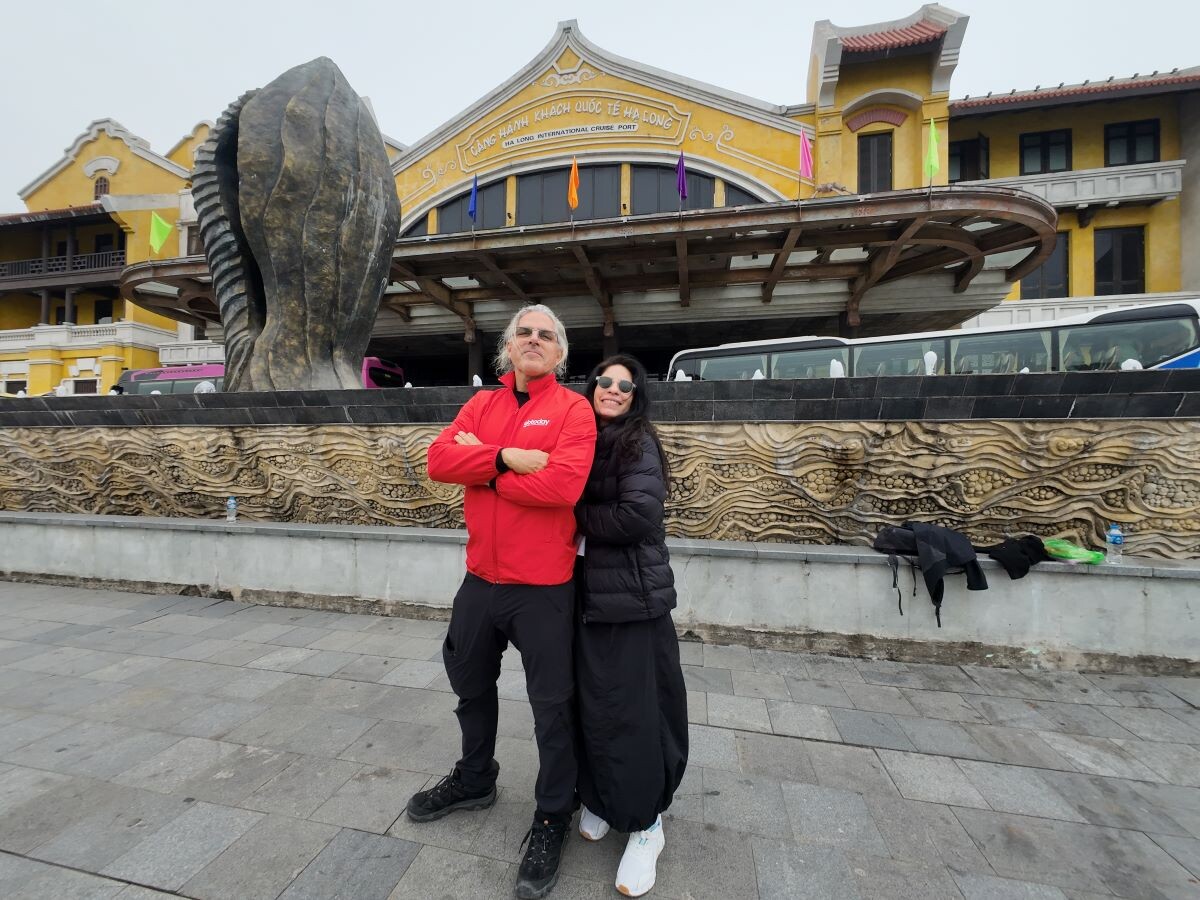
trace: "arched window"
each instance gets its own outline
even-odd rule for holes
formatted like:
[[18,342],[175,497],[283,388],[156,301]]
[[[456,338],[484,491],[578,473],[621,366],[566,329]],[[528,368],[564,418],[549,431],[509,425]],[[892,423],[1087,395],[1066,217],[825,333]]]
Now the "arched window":
[[101,176],[95,179],[94,186],[94,200],[98,200],[103,196],[108,194],[110,186],[109,181],[106,176]]
[[[477,230],[504,227],[506,210],[506,179],[502,179],[479,188],[477,198],[477,214],[474,226]],[[470,188],[465,193],[439,207],[438,217],[438,232],[443,234],[470,231],[473,224],[468,214],[470,199]]]
[[762,199],[736,186],[726,182],[725,189],[725,206],[729,207],[749,205],[763,203]]
[[578,207],[571,211],[567,201],[570,167],[543,170],[519,176],[517,183],[517,224],[524,225],[564,222],[572,218],[576,221],[615,217],[620,214],[620,165],[589,165],[579,167]]
[[[632,165],[631,170],[632,180],[631,201],[633,215],[677,211],[680,207],[680,199],[677,187],[676,167],[672,165]],[[715,179],[707,174],[687,172],[687,199],[682,202],[683,209],[699,209],[712,208],[714,204]]]
[[407,227],[400,235],[401,239],[428,235],[428,215],[423,215],[418,219]]

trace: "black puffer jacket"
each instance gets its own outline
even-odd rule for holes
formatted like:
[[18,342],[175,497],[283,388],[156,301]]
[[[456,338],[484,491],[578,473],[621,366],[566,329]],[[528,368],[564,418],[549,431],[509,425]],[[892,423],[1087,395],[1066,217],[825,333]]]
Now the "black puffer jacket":
[[600,429],[595,458],[581,499],[575,508],[578,528],[586,539],[584,563],[586,590],[578,599],[585,622],[613,623],[646,620],[664,615],[677,605],[673,576],[665,543],[664,508],[666,489],[659,452],[652,436],[643,435],[637,461],[619,460],[611,429]]

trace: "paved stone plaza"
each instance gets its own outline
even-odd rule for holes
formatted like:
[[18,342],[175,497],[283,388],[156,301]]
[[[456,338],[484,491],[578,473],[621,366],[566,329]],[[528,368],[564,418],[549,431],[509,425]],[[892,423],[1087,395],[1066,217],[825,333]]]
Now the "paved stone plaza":
[[[445,623],[254,606],[195,597],[159,596],[0,582],[0,895],[4,900],[181,896],[230,900],[325,898],[503,898],[511,896],[521,840],[531,817],[536,758],[519,657],[507,655],[501,683],[500,799],[494,808],[417,827],[401,815],[409,794],[445,774],[457,755],[458,731],[439,653]],[[665,823],[667,842],[653,898],[996,898],[1200,898],[1200,679],[1109,676],[870,661],[684,643],[692,727],[691,766]],[[572,835],[554,898],[608,898],[624,839],[616,834],[593,846]]]

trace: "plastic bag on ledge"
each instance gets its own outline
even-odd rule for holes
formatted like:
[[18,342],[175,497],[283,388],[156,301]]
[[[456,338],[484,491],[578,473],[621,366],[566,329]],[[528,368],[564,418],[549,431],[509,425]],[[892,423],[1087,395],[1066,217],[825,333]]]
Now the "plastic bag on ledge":
[[1080,562],[1088,564],[1099,564],[1104,562],[1105,556],[1104,552],[1085,549],[1064,539],[1047,539],[1043,541],[1047,554],[1054,559],[1069,562]]

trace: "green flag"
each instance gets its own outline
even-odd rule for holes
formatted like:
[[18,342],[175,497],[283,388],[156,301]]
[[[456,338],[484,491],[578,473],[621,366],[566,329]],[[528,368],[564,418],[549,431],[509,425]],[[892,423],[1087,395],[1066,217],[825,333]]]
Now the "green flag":
[[927,154],[924,163],[924,172],[927,183],[931,185],[933,177],[940,169],[938,149],[937,128],[932,116],[929,121],[929,134]]
[[149,242],[152,251],[157,254],[170,236],[172,230],[172,226],[156,212],[152,211],[150,225],[150,233]]

